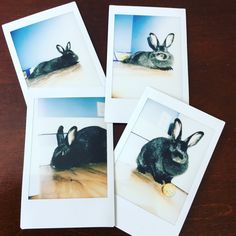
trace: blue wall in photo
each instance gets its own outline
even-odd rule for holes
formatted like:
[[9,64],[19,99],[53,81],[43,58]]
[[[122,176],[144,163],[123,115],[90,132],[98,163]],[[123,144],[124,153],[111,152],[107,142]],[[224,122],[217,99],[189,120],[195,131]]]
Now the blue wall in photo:
[[[174,33],[177,38],[180,31],[180,23],[179,18],[175,17],[158,16],[126,15],[115,15],[114,50],[117,52],[129,52],[133,53],[139,51],[152,51],[147,42],[147,38],[150,32],[152,32],[156,34],[158,38],[160,43],[162,44],[166,37],[170,33]],[[172,46],[169,50],[171,51]]]
[[98,117],[97,112],[97,102],[104,103],[105,103],[105,98],[103,97],[92,97],[86,98],[88,97],[84,98],[43,98],[39,99],[38,103],[38,107],[39,117]]
[[61,56],[61,54],[56,50],[56,45],[59,44],[65,47],[68,41],[70,41],[72,45],[72,50],[76,52],[76,43],[78,42],[78,38],[75,33],[78,28],[78,26],[73,13],[69,13],[62,15],[27,26],[16,30],[11,32],[12,39],[21,65],[22,71],[35,66],[41,62],[49,60],[53,58]]
[[120,52],[129,52],[131,47],[132,37],[132,30],[133,20],[133,16],[129,15],[116,15],[115,18],[115,25],[114,30],[115,28],[114,35],[114,45],[115,51]]

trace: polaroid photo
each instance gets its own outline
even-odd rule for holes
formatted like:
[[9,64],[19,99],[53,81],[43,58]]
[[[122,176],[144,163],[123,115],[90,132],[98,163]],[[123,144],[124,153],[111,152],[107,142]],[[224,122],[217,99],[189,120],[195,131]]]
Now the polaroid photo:
[[80,96],[86,96],[89,92],[98,96],[104,96],[104,90],[105,76],[83,21],[79,11],[75,2],[74,2],[34,14],[12,22],[2,25],[6,40],[23,94],[26,101],[28,100],[28,93],[30,90],[34,91],[38,90],[46,96],[51,96],[53,90],[53,96],[57,93],[59,97],[62,94],[69,96],[73,93]]
[[224,122],[188,105],[153,88],[147,88],[140,100],[115,149],[115,159],[116,199],[116,223],[117,227],[132,235],[178,235],[186,217],[205,171],[224,126]]
[[21,211],[21,228],[55,228],[78,227],[114,227],[114,194],[113,151],[113,131],[112,124],[108,124],[104,122],[104,115],[105,97],[74,97],[40,98],[30,98],[28,106],[27,115],[25,150],[23,177]]
[[106,102],[105,116],[105,120],[109,122],[127,123],[135,107],[145,88],[149,86],[188,103],[189,98],[188,85],[187,43],[186,28],[186,16],[185,9],[146,7],[110,6],[109,11],[108,41],[107,58]]

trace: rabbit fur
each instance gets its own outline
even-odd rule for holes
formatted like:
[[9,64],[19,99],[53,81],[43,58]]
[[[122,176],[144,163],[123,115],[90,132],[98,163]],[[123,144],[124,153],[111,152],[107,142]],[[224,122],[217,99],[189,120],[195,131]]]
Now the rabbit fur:
[[176,118],[173,125],[171,132],[171,136],[168,138],[161,137],[155,138],[144,145],[141,150],[136,160],[137,164],[137,170],[144,174],[147,172],[151,174],[156,182],[162,184],[171,183],[172,178],[179,175],[183,174],[188,168],[189,158],[187,153],[187,149],[197,144],[203,136],[205,132],[199,131],[193,134],[183,141],[181,140],[182,130],[182,124],[180,119]]
[[167,70],[172,70],[173,63],[174,59],[173,55],[168,51],[168,49],[172,44],[174,40],[174,33],[169,33],[162,44],[160,44],[158,39],[156,35],[154,33],[150,33],[148,38],[147,39],[149,46],[153,51],[149,52],[142,51],[138,51],[122,61],[124,63],[133,64],[142,66],[154,69]]
[[32,79],[42,75],[45,75],[51,72],[74,65],[78,63],[78,57],[71,49],[71,44],[72,43],[68,42],[65,49],[60,45],[56,45],[57,50],[63,55],[60,57],[55,58],[48,61],[42,62],[36,66],[36,67],[33,72],[32,72],[28,78],[28,79]]
[[92,126],[86,127],[78,131],[76,126],[71,127],[64,139],[63,126],[59,126],[57,133],[57,141],[58,145],[54,151],[53,156],[51,160],[51,168],[58,169],[62,170],[80,166],[91,163],[95,163],[106,162],[107,156],[107,146],[106,141],[107,137],[106,133],[106,129],[102,128],[98,126]]

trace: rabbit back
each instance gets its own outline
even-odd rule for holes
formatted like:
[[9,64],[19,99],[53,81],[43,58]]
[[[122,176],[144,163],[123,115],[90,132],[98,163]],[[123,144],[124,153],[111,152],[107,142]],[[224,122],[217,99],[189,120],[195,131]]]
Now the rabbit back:
[[138,51],[140,52],[137,52],[133,54],[124,60],[123,59],[123,63],[125,63],[137,65],[143,66],[151,68],[156,68],[156,66],[153,62],[152,57],[152,52]]
[[139,51],[141,52],[137,52],[132,55],[124,60],[123,59],[123,63],[125,63],[143,66],[149,68],[153,69],[168,70],[172,70],[173,61],[173,57],[172,54],[168,53],[168,59],[164,60],[161,60],[160,61],[158,52],[151,52]]
[[72,144],[71,147],[71,158],[74,166],[79,166],[84,164],[93,163],[106,162],[107,156],[107,146],[106,141],[107,139],[106,130],[100,127],[96,126],[92,126],[84,128],[83,129],[77,132],[75,140]]
[[163,156],[166,151],[166,148],[168,139],[164,138],[156,138],[146,143],[142,148],[137,158],[137,160],[138,170],[141,166],[142,168],[140,169],[143,169],[145,173],[146,172],[152,173],[152,166],[156,166],[158,167],[158,171],[163,172],[163,164],[162,166],[163,160]]
[[32,73],[30,74],[29,79],[32,79],[42,75],[45,75],[49,73],[59,69],[62,68],[59,66],[63,63],[59,62],[61,61],[61,57],[59,57],[48,61],[42,62],[36,66],[36,67]]
[[150,52],[140,51],[133,54],[129,57],[122,62],[126,63],[143,66],[148,68],[157,69],[164,70],[162,71],[168,70],[172,70],[173,63],[174,59],[173,55],[168,51],[168,49],[172,44],[174,40],[174,33],[169,33],[166,37],[163,43],[164,44],[160,44],[158,39],[156,35],[155,34],[151,32],[148,37],[147,40],[149,46],[153,51]]
[[30,75],[28,78],[28,79],[32,79],[42,75],[45,75],[54,71],[61,69],[66,68],[70,66],[74,65],[78,63],[78,57],[71,49],[70,51],[70,46],[65,50],[64,48],[59,45],[57,45],[57,50],[63,55],[60,57],[54,58],[48,61],[45,61],[38,64],[34,70]]

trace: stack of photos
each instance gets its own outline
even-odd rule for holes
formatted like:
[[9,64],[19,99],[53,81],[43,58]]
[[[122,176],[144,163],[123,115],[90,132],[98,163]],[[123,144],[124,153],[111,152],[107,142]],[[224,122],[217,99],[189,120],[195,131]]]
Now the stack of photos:
[[150,86],[181,100],[188,103],[188,78],[187,55],[186,22],[186,16],[185,9],[162,8],[144,7],[110,6],[109,11],[109,23],[107,55],[106,105],[105,120],[109,122],[127,123],[138,101],[146,87]]
[[[224,122],[192,107],[187,104],[189,99],[188,84],[186,17],[185,9],[120,6],[110,6],[109,13],[107,60],[107,79],[106,79],[76,4],[73,2],[32,15],[3,25],[3,30],[27,106],[27,114],[21,208],[21,228],[110,227],[116,226],[131,235],[178,235],[186,217],[205,171],[224,126]],[[114,151],[113,146],[113,123],[128,123]],[[116,160],[114,167],[113,154]]]
[[224,126],[224,122],[202,112],[190,106],[164,94],[152,88],[147,88],[144,93],[139,102],[115,149],[115,167],[116,191],[117,197],[116,202],[117,206],[116,219],[117,227],[127,232],[131,235],[156,235],[157,233],[161,235],[177,235],[181,229],[206,168]]
[[17,74],[27,105],[27,117],[24,164],[22,191],[21,218],[21,228],[52,228],[75,227],[114,227],[114,185],[113,162],[113,145],[112,124],[106,124],[104,120],[105,101],[104,86],[105,76],[102,69],[76,4],[73,2],[68,4],[41,12],[3,25],[4,32]]

